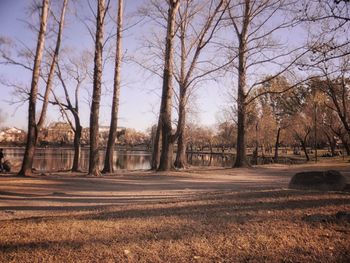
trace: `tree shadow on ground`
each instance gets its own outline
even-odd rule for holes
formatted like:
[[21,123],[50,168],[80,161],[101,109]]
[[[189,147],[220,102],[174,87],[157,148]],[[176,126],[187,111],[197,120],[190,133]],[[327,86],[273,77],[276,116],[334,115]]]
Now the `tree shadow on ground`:
[[[92,197],[73,199],[69,196],[64,198],[58,197],[50,200],[61,203],[60,205],[50,206],[32,206],[28,205],[24,206],[4,206],[0,207],[0,211],[12,211],[16,212],[21,211],[68,212],[88,211],[82,215],[59,215],[36,217],[32,218],[47,220],[53,219],[68,218],[80,220],[104,220],[109,219],[113,220],[126,219],[144,219],[164,216],[191,217],[195,214],[200,217],[212,214],[223,217],[231,217],[236,214],[238,215],[242,214],[247,215],[260,212],[273,211],[314,209],[331,206],[341,206],[350,205],[350,194],[346,193],[329,193],[313,191],[285,190],[264,190],[262,191],[232,192],[220,193],[199,193],[190,197],[186,196],[183,200],[174,195],[173,199],[164,200],[163,196],[149,196],[149,195],[137,197],[123,196],[119,196],[115,198],[101,198],[99,205],[96,198]],[[82,205],[82,203],[91,203],[91,205]],[[41,201],[47,201],[47,198],[42,198]],[[153,207],[152,204],[158,205],[160,207]],[[131,204],[131,206],[125,206],[127,204]],[[25,218],[18,220],[27,220]]]

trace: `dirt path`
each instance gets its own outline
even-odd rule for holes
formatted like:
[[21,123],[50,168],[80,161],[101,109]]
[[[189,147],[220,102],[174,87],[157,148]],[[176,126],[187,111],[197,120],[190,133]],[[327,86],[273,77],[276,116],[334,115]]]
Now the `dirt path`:
[[319,166],[312,165],[294,166],[275,165],[246,169],[193,169],[182,172],[154,173],[147,171],[136,171],[132,172],[122,171],[115,175],[98,178],[88,177],[76,174],[59,174],[39,175],[28,178],[20,178],[8,175],[0,177],[0,220],[5,219],[41,216],[48,213],[55,214],[75,211],[77,212],[103,208],[117,205],[151,203],[170,202],[194,198],[209,192],[229,192],[276,189],[286,188],[291,177],[296,171],[318,169],[336,169],[342,172],[346,177],[350,179],[350,165],[344,164],[328,164]]

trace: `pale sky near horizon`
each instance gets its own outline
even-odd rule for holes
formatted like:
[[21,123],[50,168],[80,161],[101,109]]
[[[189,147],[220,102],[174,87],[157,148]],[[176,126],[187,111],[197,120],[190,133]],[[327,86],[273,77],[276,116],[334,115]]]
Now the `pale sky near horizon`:
[[[144,131],[156,122],[156,115],[159,110],[159,96],[161,92],[161,80],[158,76],[150,77],[150,73],[146,72],[134,63],[128,62],[122,65],[122,84],[119,114],[119,126],[133,128]],[[0,36],[12,38],[20,47],[22,43],[34,49],[37,35],[28,29],[24,21],[29,18],[27,8],[32,0],[0,0]],[[228,79],[225,83],[213,81],[198,88],[195,101],[196,109],[195,121],[199,124],[210,126],[216,124],[217,118],[225,104],[229,101],[228,92],[236,84],[236,79]],[[7,116],[2,126],[13,126],[27,130],[27,103],[20,106],[8,103],[13,99],[12,89],[0,83],[0,108]],[[93,42],[86,28],[79,20],[67,17],[62,47],[68,47],[76,50],[93,49]],[[125,32],[123,42],[123,52],[129,55],[137,54],[139,49],[143,44],[141,40],[147,33],[144,26],[137,25]],[[30,85],[31,75],[28,70],[24,70],[17,66],[0,65],[0,78],[12,81],[16,81],[28,86]],[[109,125],[111,94],[104,90],[100,110],[100,125]],[[134,13],[145,0],[136,0],[134,1],[125,1],[125,17],[135,16]],[[89,105],[82,100],[81,113],[82,125],[86,128],[89,124]],[[63,120],[53,106],[49,107],[48,122],[59,121]],[[104,79],[110,89],[113,79],[113,67],[109,66],[104,73]],[[80,17],[92,17],[86,4],[80,6],[79,12],[85,14]],[[85,83],[88,88],[92,89],[92,83]],[[87,94],[81,93],[82,98],[87,98]],[[15,54],[14,49],[11,54]]]

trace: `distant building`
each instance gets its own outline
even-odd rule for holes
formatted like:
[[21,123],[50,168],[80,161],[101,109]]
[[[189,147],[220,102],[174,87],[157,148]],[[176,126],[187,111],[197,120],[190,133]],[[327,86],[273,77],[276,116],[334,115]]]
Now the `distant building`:
[[26,138],[26,132],[22,130],[15,127],[11,127],[13,128],[7,128],[0,131],[0,142],[13,143],[24,143]]
[[[106,145],[108,140],[109,132],[109,126],[99,126],[99,137],[101,145]],[[90,135],[90,130],[87,126],[87,128],[83,128],[82,133],[82,143],[85,144],[89,144],[89,138],[90,140],[89,133]],[[122,127],[118,127],[117,130],[117,137],[118,137],[125,132],[126,128]]]
[[108,135],[109,131],[109,128],[111,127],[107,126],[99,126],[99,134],[103,133],[107,133]]
[[50,143],[72,143],[74,139],[74,132],[71,127],[69,123],[61,122],[54,122],[49,125],[46,130],[44,140]]

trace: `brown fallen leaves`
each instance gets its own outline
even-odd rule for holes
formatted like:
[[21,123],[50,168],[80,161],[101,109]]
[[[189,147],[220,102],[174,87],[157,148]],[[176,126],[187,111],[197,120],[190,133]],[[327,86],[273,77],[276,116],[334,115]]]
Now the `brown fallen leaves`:
[[327,193],[290,190],[276,190],[215,193],[200,194],[191,200],[166,202],[155,204],[112,206],[82,211],[72,209],[53,214],[49,210],[44,216],[0,221],[0,262],[350,262],[350,224],[346,221],[309,221],[302,219],[306,215],[333,215],[340,211],[350,211],[350,195],[346,193]]

